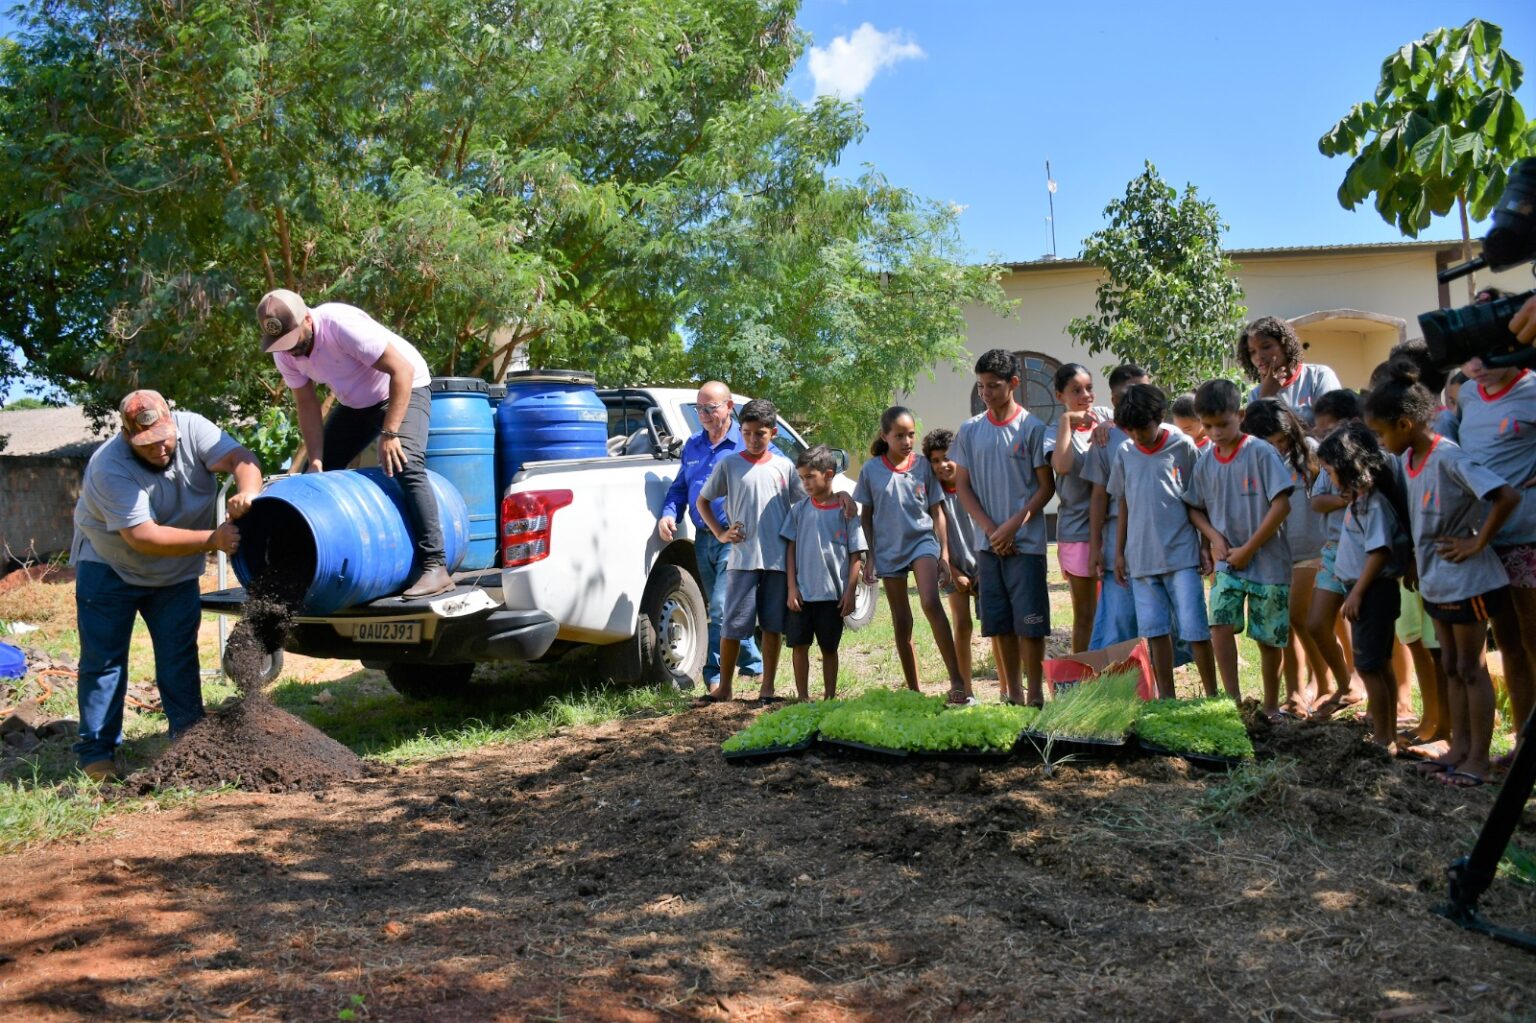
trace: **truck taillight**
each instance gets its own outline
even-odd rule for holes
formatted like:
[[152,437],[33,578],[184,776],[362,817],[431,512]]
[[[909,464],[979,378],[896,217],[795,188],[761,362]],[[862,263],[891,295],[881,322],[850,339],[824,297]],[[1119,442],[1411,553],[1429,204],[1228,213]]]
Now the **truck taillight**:
[[505,569],[534,563],[548,557],[551,551],[553,515],[555,511],[573,503],[573,493],[569,490],[549,490],[515,493],[507,496],[502,503],[502,564]]

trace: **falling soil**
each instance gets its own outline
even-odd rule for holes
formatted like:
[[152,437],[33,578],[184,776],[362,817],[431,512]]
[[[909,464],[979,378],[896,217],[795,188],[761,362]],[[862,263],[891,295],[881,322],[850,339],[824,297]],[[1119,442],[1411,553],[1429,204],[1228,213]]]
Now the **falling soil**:
[[243,616],[226,643],[225,668],[237,690],[237,698],[184,732],[155,763],[129,777],[128,784],[142,792],[163,788],[203,788],[229,785],[250,791],[279,792],[321,789],[339,781],[358,778],[367,772],[364,762],[351,750],[300,719],[274,706],[260,690],[272,652],[279,649],[294,619],[304,589],[302,583],[275,572],[252,582]]

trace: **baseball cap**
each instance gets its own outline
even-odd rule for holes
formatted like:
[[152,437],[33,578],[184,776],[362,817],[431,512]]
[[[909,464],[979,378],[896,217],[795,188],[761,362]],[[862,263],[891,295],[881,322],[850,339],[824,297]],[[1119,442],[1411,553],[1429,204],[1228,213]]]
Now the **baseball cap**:
[[119,408],[124,433],[135,447],[163,442],[176,436],[176,428],[167,402],[159,392],[145,389],[132,392],[121,401]]
[[265,294],[257,306],[257,315],[262,337],[262,352],[267,353],[289,351],[299,342],[303,321],[310,311],[302,299],[296,292],[285,289],[276,289]]

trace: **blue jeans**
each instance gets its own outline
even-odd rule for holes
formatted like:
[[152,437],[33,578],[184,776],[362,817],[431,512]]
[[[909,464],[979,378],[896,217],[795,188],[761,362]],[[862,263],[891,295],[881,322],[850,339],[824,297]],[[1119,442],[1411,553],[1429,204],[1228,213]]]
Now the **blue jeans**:
[[81,653],[78,671],[79,739],[74,748],[82,765],[111,758],[122,737],[124,703],[128,682],[128,657],[135,617],[143,615],[154,649],[157,685],[173,738],[203,717],[197,637],[201,616],[197,579],[159,588],[129,585],[106,563],[84,561],[77,564],[76,597]]
[[[705,527],[697,527],[695,535],[695,551],[701,586],[708,605],[708,652],[702,676],[706,686],[713,687],[720,679],[719,651],[726,593],[726,566],[730,545],[721,543]],[[749,674],[762,674],[762,658],[754,639],[746,639],[741,642],[737,664],[740,669]]]
[[1137,637],[1136,605],[1131,589],[1118,583],[1113,573],[1109,572],[1102,577],[1102,584],[1090,639],[1089,650],[1096,650],[1130,640]]

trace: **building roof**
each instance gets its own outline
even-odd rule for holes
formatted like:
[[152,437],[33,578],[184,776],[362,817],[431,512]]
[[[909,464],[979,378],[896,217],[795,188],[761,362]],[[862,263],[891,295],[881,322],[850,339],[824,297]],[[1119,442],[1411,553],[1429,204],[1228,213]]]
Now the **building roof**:
[[0,458],[16,456],[73,457],[87,456],[103,441],[111,437],[116,427],[109,425],[95,430],[83,409],[77,406],[0,412],[0,436],[8,436],[9,440],[0,454]]
[[[1246,257],[1272,258],[1290,256],[1304,256],[1365,254],[1373,252],[1434,252],[1460,249],[1461,239],[1448,240],[1418,240],[1395,242],[1229,249],[1224,254],[1239,263]],[[1023,272],[1046,269],[1078,269],[1092,267],[1090,262],[1075,258],[1047,258],[1002,264],[1008,272]],[[1474,251],[1480,250],[1480,240],[1474,239],[1472,243]]]

